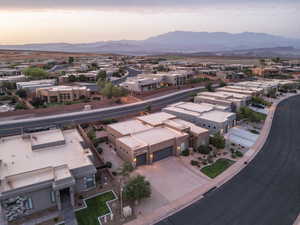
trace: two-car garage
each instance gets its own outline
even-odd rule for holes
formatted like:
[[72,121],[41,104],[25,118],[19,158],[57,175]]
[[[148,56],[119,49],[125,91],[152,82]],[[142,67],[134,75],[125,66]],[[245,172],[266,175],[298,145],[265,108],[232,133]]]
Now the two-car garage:
[[[166,148],[153,152],[153,155],[152,162],[156,162],[164,159],[170,156],[174,155],[173,152],[173,146],[171,146]],[[144,153],[137,156],[136,155],[136,160],[135,164],[138,168],[138,166],[147,165],[147,153]]]
[[173,152],[173,146],[172,146],[165,148],[154,152],[153,154],[153,158],[152,162],[155,162],[166,158],[170,156],[174,155]]

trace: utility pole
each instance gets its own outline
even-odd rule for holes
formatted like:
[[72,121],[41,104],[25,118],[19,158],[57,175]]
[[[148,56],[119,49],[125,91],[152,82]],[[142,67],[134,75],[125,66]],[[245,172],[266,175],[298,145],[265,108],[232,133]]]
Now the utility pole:
[[124,218],[123,217],[123,178],[121,178],[120,183],[120,214],[121,222]]

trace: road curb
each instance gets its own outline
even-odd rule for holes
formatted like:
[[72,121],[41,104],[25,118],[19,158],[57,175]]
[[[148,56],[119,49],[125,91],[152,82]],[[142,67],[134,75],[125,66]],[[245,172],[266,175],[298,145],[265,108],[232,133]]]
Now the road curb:
[[[298,96],[300,94],[296,94],[287,96],[281,99],[277,102],[272,105],[266,119],[262,129],[261,134],[256,142],[252,148],[247,151],[251,150],[252,154],[249,154],[248,157],[241,160],[235,163],[236,165],[230,171],[230,168],[226,171],[223,172],[223,177],[216,178],[215,182],[208,184],[196,189],[190,193],[189,193],[165,206],[162,207],[156,210],[150,215],[145,216],[141,217],[141,216],[134,220],[130,222],[126,223],[126,225],[151,225],[163,220],[171,216],[177,212],[191,205],[200,199],[204,198],[204,194],[213,189],[214,190],[220,187],[231,179],[236,175],[249,164],[262,149],[269,135],[271,129],[274,116],[276,110],[278,105],[283,101],[291,97]],[[293,225],[300,225],[300,216],[299,214],[298,223]]]

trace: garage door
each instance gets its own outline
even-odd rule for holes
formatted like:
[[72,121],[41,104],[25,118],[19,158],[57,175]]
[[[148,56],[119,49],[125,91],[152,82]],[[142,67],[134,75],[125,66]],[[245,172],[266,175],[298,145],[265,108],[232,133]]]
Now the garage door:
[[169,147],[155,152],[153,154],[153,162],[161,160],[173,155],[173,146]]
[[136,166],[146,165],[147,163],[147,156],[145,152],[144,154],[143,154],[136,156]]

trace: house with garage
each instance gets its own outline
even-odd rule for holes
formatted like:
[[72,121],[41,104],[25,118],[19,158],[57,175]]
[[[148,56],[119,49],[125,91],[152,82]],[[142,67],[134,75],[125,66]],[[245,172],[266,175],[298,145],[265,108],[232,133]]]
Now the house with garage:
[[198,95],[194,97],[194,102],[197,103],[208,103],[217,105],[230,107],[230,111],[235,111],[239,110],[240,107],[245,106],[249,103],[251,99],[251,95],[247,95],[235,93],[231,93],[227,92],[218,91],[216,92],[202,92],[198,93]]
[[196,125],[209,130],[211,134],[219,132],[222,134],[227,133],[228,129],[235,126],[236,122],[236,114],[234,113],[220,110],[218,107],[210,104],[206,104],[202,103],[200,104],[188,102],[179,102],[165,107],[162,111],[167,113],[172,114],[183,120],[188,121]]
[[117,123],[109,125],[107,127],[108,136],[110,141],[114,146],[117,153],[124,160],[130,162],[135,166],[139,166],[153,163],[157,161],[161,160],[170,156],[178,156],[181,152],[190,148],[196,148],[202,145],[208,144],[209,138],[209,131],[194,124],[177,118],[174,115],[163,112],[155,113],[138,117],[132,120]]
[[25,216],[44,211],[49,209],[60,210],[65,204],[75,205],[74,195],[91,189],[96,187],[95,179],[96,169],[93,162],[93,155],[76,129],[66,130],[53,129],[50,130],[0,138],[0,194],[1,216],[7,221],[14,221]]

